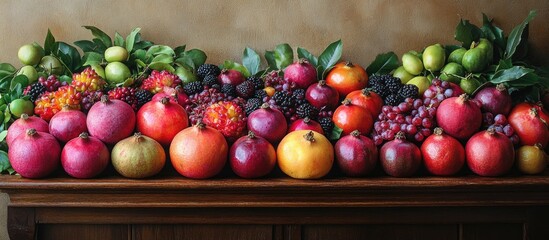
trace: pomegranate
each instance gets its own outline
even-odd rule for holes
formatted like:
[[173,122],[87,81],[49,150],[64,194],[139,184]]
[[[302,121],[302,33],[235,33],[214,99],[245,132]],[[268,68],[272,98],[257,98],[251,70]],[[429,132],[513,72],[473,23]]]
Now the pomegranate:
[[39,117],[33,116],[29,116],[26,114],[22,114],[21,117],[13,122],[8,129],[6,137],[6,144],[10,147],[14,139],[21,134],[25,133],[28,129],[32,128],[39,132],[49,133],[49,127],[47,122]]
[[326,77],[327,86],[328,85],[336,89],[339,93],[341,97],[345,96],[353,91],[362,89],[366,87],[368,83],[368,75],[365,70],[360,65],[349,62],[340,62],[333,67],[330,71]]
[[544,147],[548,146],[549,140],[549,129],[546,123],[540,116],[538,110],[534,107],[530,108],[526,108],[525,105],[518,104],[518,105],[514,107],[508,117],[508,121],[516,133],[519,137],[521,145],[531,145],[540,144]]
[[372,130],[374,121],[370,112],[365,108],[352,104],[350,100],[346,98],[342,103],[334,112],[332,118],[334,123],[338,128],[342,129],[342,135],[349,135],[352,131],[357,130],[364,134],[368,134]]
[[261,108],[256,110],[249,114],[247,121],[247,126],[248,130],[252,131],[257,136],[263,137],[268,140],[271,144],[276,145],[286,134],[288,126],[285,118],[282,112],[276,109],[270,108],[268,104],[264,103]]
[[150,101],[142,106],[136,114],[137,130],[138,131],[147,136],[152,138],[157,141],[163,146],[168,147],[176,134],[185,128],[189,126],[187,113],[181,105],[171,102],[167,96],[158,101]]
[[316,121],[312,120],[307,117],[303,119],[299,119],[291,123],[289,127],[288,128],[288,132],[290,132],[298,130],[311,130],[324,134],[323,130],[320,124]]
[[306,89],[311,85],[317,81],[317,72],[314,66],[305,59],[299,59],[299,60],[291,64],[284,69],[284,77],[288,82],[293,83],[299,88]]
[[339,139],[334,146],[336,161],[341,171],[347,176],[355,177],[364,176],[372,172],[376,165],[378,160],[378,151],[376,146],[373,141],[367,137],[360,134],[360,132],[355,130],[350,134]]
[[63,109],[54,115],[51,119],[49,123],[49,133],[55,137],[61,142],[65,143],[72,139],[77,137],[83,132],[87,132],[86,119],[86,115],[82,111],[78,110],[70,109],[68,105],[63,107]]
[[346,99],[350,99],[352,104],[366,108],[371,114],[373,119],[376,119],[381,112],[383,105],[383,100],[376,92],[370,91],[366,88],[360,90],[356,90],[350,93],[346,97]]
[[61,154],[61,164],[66,173],[75,178],[91,178],[95,177],[104,171],[104,170],[108,165],[110,161],[110,153],[105,144],[98,139],[89,135],[85,131],[77,137],[67,142],[63,148]]
[[414,144],[406,140],[404,132],[399,132],[392,141],[387,142],[380,148],[380,160],[383,170],[389,175],[395,177],[408,177],[413,175],[417,171],[421,164],[422,158],[420,149]]
[[29,128],[25,134],[21,134],[14,139],[8,150],[8,158],[13,169],[23,177],[28,178],[42,178],[47,176],[54,172],[59,167],[61,148],[59,142],[51,134],[43,132],[39,132],[32,128]]
[[229,158],[230,165],[234,173],[243,178],[257,178],[262,177],[270,173],[273,169],[276,163],[276,152],[273,146],[266,139],[257,136],[251,131],[249,131],[248,135],[241,137],[234,142],[230,149]]
[[293,178],[302,179],[316,179],[321,178],[328,174],[332,167],[334,159],[334,153],[333,146],[327,138],[317,132],[306,130],[299,130],[287,134],[281,141],[277,148],[278,166],[284,173]]
[[172,165],[178,173],[188,178],[201,179],[211,178],[221,172],[228,158],[228,144],[224,136],[217,130],[199,121],[197,124],[192,127],[186,128],[179,132],[174,138],[169,149],[169,153]]
[[448,176],[458,173],[462,168],[465,162],[465,152],[464,148],[458,140],[444,133],[442,128],[434,128],[434,134],[426,138],[421,146],[421,151],[426,169],[433,175]]
[[108,95],[103,95],[101,101],[94,104],[89,110],[86,121],[89,133],[100,140],[107,144],[114,144],[123,139],[131,135],[134,130],[136,121],[136,117],[132,107],[128,104],[120,100],[114,99],[109,101]]
[[337,90],[331,87],[326,84],[325,80],[320,80],[317,84],[313,84],[308,87],[305,94],[305,99],[312,105],[318,109],[329,110],[334,110],[339,104],[339,94]]
[[165,165],[166,157],[164,149],[157,141],[138,132],[131,136],[121,140],[113,147],[111,154],[111,159],[114,169],[123,176],[129,178],[145,178],[153,176],[159,173]]
[[498,85],[494,87],[492,86],[484,88],[477,92],[474,99],[481,103],[483,111],[489,112],[495,115],[498,114],[508,115],[511,109],[512,105],[512,101],[511,97],[508,92],[506,87],[502,84],[498,84]]
[[436,113],[436,119],[438,124],[447,134],[460,140],[464,140],[473,135],[482,125],[482,114],[480,108],[474,101],[470,101],[468,95],[463,94],[458,97],[454,97],[448,98],[442,101],[439,106]]
[[162,91],[157,93],[152,97],[151,101],[159,101],[163,98],[165,97],[169,97],[170,102],[176,103],[182,106],[184,106],[189,98],[184,91],[182,87],[178,85],[178,86],[174,88],[168,87],[163,87]]
[[242,73],[236,70],[230,69],[223,69],[218,77],[218,83],[221,84],[230,84],[234,86],[236,86],[245,81],[245,78]]
[[494,128],[490,128],[487,130],[479,132],[472,136],[466,143],[465,150],[467,164],[473,172],[481,176],[492,176],[490,177],[500,176],[508,172],[512,167],[514,163],[515,152],[511,140],[503,134],[496,132]]

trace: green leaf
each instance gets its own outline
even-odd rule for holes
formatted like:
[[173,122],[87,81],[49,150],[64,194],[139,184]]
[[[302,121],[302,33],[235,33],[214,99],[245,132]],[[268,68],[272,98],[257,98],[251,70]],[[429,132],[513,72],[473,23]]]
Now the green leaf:
[[371,75],[380,74],[387,74],[399,67],[399,60],[397,55],[393,52],[390,52],[386,53],[377,55],[374,61],[366,68],[366,72],[371,76]]
[[516,50],[518,45],[521,43],[522,39],[523,32],[528,25],[528,24],[536,15],[537,14],[535,10],[531,10],[526,19],[512,30],[508,37],[507,43],[504,55],[505,60],[506,59],[510,59],[514,54]]
[[[10,86],[10,91],[12,92],[17,90],[19,84],[20,89],[25,87],[28,86],[28,79],[25,75],[21,74],[22,75],[18,75],[12,79]],[[17,98],[19,98],[18,96]]]
[[299,47],[297,49],[298,58],[302,59],[302,58],[306,59],[316,68],[318,65],[318,58],[316,57],[307,50],[303,48]]
[[56,54],[60,55],[59,52],[63,53],[67,57],[62,57],[63,62],[68,66],[71,72],[72,72],[76,71],[79,66],[80,68],[81,58],[80,54],[76,48],[64,42],[58,42],[58,53]]
[[334,126],[332,130],[332,131],[327,134],[327,138],[331,141],[336,141],[341,138],[342,133],[342,129],[336,126]]
[[139,49],[146,49],[154,45],[152,42],[148,41],[140,41],[135,43],[133,48],[134,50]]
[[95,43],[89,40],[78,40],[80,41],[75,41],[74,44],[80,48],[84,53],[89,52],[95,52],[96,48],[96,47]]
[[177,64],[185,68],[190,69],[195,69],[196,67],[195,63],[194,63],[193,59],[192,59],[188,56],[184,56],[175,60],[176,64]]
[[496,72],[491,78],[490,81],[491,82],[495,84],[507,82],[516,80],[526,75],[526,74],[534,72],[534,70],[520,66],[513,66],[513,67]]
[[125,41],[123,37],[117,32],[115,32],[114,45],[117,46],[124,47],[125,45]]
[[65,82],[70,85],[70,84],[72,81],[72,77],[67,75],[62,75],[58,77],[58,80],[63,83],[64,82]]
[[53,52],[55,43],[56,42],[54,37],[51,32],[49,28],[45,39],[44,45],[45,55],[49,55]]
[[248,47],[246,47],[243,54],[242,60],[243,64],[249,71],[252,75],[254,75],[258,72],[259,72],[261,61],[260,56],[252,49]]
[[136,59],[140,59],[138,60],[145,61],[146,59],[146,51],[142,49],[139,49],[137,50],[133,53],[132,54],[135,58]]
[[201,50],[199,49],[192,49],[185,52],[183,53],[184,57],[188,57],[189,58],[193,61],[194,65],[195,66],[191,68],[193,69],[197,68],[199,66],[204,64],[207,58],[206,54]]
[[277,69],[278,69],[282,70],[293,62],[293,51],[289,44],[281,44],[277,45],[274,51],[274,57]]
[[462,43],[462,46],[468,49],[473,41],[477,41],[481,36],[482,32],[478,27],[470,23],[469,20],[465,20],[461,19],[456,28],[454,38],[458,41]]
[[16,72],[17,70],[14,66],[8,63],[0,63],[0,71],[4,71],[10,74],[12,74]]
[[509,82],[509,85],[514,87],[521,88],[522,88],[535,85],[539,83],[539,76],[532,72],[526,74],[522,77],[511,82]]
[[343,41],[339,40],[338,41],[331,43],[320,55],[318,59],[319,71],[317,72],[322,74],[319,77],[319,79],[323,79],[324,77],[331,68],[340,60],[342,53],[343,49],[342,42]]
[[175,71],[175,70],[170,64],[162,62],[152,62],[149,64],[149,68],[155,70],[160,71],[165,70],[171,73],[174,73]]
[[6,137],[8,132],[7,130],[2,130],[4,131],[0,132],[0,142],[5,140]]
[[112,41],[110,37],[105,33],[101,30],[93,26],[82,26],[85,28],[91,31],[92,33],[92,35],[101,40],[101,41],[107,48],[112,46]]
[[4,111],[4,121],[2,122],[7,123],[11,120],[11,116],[12,116],[10,111],[9,108],[6,108]]
[[182,55],[185,51],[186,45],[181,45],[183,46],[179,46],[175,48],[174,49],[175,54],[177,57],[181,57]]
[[103,55],[95,52],[86,52],[82,58],[82,62],[83,62],[82,66],[87,66],[96,65],[101,63],[103,59]]
[[500,59],[500,61],[495,70],[495,72],[497,72],[501,70],[508,69],[514,66],[511,59]]
[[161,62],[165,63],[170,64],[174,62],[174,60],[173,56],[165,54],[160,54],[153,58],[152,62]]
[[492,19],[489,19],[488,16],[483,13],[483,25],[481,29],[484,34],[485,38],[486,38],[492,42],[497,46],[501,48],[505,48],[505,37],[502,29],[499,28],[492,23]]
[[0,151],[0,173],[6,172],[10,167],[11,169],[11,165],[8,158],[8,154],[4,151]]
[[141,29],[142,28],[136,28],[131,31],[131,32],[126,38],[126,50],[130,53],[133,51],[134,47],[134,45],[136,41],[138,34]]
[[223,63],[223,69],[231,69],[236,70],[242,73],[245,77],[249,77],[250,75],[250,73],[247,68],[240,64],[233,61],[227,60]]
[[151,46],[147,51],[147,55],[150,56],[156,56],[160,54],[164,54],[172,56],[176,55],[175,54],[174,50],[170,47],[165,45],[153,45],[155,46]]
[[266,51],[265,54],[265,58],[269,66],[269,68],[273,70],[277,70],[278,69],[276,63],[276,61],[274,55],[274,51]]

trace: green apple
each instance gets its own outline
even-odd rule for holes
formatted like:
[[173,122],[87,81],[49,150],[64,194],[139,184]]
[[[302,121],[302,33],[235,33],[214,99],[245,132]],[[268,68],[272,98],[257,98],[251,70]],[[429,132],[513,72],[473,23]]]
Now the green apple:
[[427,77],[423,76],[418,76],[411,79],[411,80],[406,83],[408,84],[412,84],[418,87],[420,97],[427,89],[428,89],[431,83],[431,82]]
[[29,82],[29,85],[37,81],[38,77],[38,73],[36,69],[33,66],[27,65],[25,66],[24,66],[19,70],[18,75],[22,75],[21,74],[26,76]]
[[40,62],[40,67],[50,74],[61,75],[63,72],[64,68],[60,61],[55,57],[53,56],[49,56],[49,55],[43,57]]
[[433,44],[435,45],[428,46],[424,51],[422,55],[422,59],[423,63],[425,69],[431,72],[439,71],[444,66],[446,59],[445,51],[443,47],[439,44]]
[[409,73],[413,75],[419,75],[423,70],[423,64],[420,58],[412,53],[409,52],[402,55],[402,64],[405,70]]
[[39,61],[42,59],[43,55],[42,51],[39,46],[36,46],[32,44],[28,44],[21,46],[18,51],[18,57],[21,63],[25,65],[32,65],[32,66],[36,65],[41,62]]
[[399,66],[393,73],[393,77],[399,78],[403,84],[407,83],[408,81],[414,77],[416,76],[414,75],[413,75],[406,71],[403,66]]
[[124,82],[125,80],[131,76],[131,72],[129,68],[124,64],[120,62],[110,62],[105,68],[105,73],[106,81],[111,85],[112,85]]
[[110,63],[113,62],[123,62],[127,60],[129,55],[127,50],[125,48],[118,46],[113,46],[106,49],[104,55],[106,61]]
[[454,62],[459,64],[463,63],[462,62],[463,57],[465,53],[468,50],[462,47],[451,52],[448,58],[448,62]]
[[25,113],[30,116],[34,113],[34,105],[30,100],[18,99],[14,99],[9,105],[10,110],[11,114],[17,117],[18,119],[21,115],[21,114]]

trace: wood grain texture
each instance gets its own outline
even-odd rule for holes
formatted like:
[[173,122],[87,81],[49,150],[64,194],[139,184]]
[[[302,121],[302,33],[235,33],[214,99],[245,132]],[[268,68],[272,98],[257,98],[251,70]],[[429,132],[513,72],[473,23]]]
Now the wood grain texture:
[[177,240],[182,239],[205,240],[215,239],[232,240],[273,240],[273,226],[269,225],[202,225],[194,224],[192,225],[134,225],[132,228],[132,232],[133,240]]
[[[130,230],[130,226],[122,224],[104,225],[95,225],[91,224],[87,225],[69,224],[51,224],[47,225],[38,225],[37,235],[37,239],[42,240],[86,240],[109,239],[131,240]],[[12,237],[12,239],[18,239],[13,237]]]
[[336,239],[359,240],[365,239],[388,240],[397,240],[401,239],[414,240],[458,240],[458,225],[434,225],[430,224],[422,225],[405,225],[388,224],[384,225],[306,225],[302,227],[302,240],[329,240]]

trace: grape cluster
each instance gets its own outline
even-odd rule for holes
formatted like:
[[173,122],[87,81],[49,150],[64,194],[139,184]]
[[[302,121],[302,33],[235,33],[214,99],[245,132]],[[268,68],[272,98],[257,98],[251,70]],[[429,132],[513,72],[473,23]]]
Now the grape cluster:
[[496,132],[502,133],[510,139],[515,146],[519,143],[519,138],[517,134],[515,132],[513,128],[508,122],[506,116],[502,114],[498,114],[494,116],[492,113],[488,112],[484,113],[483,114],[483,127],[487,129],[493,128]]
[[434,107],[438,107],[439,105],[444,99],[449,98],[454,96],[454,91],[451,87],[449,82],[445,81],[442,81],[438,79],[433,79],[431,86],[425,91],[423,95],[423,99],[424,105]]

